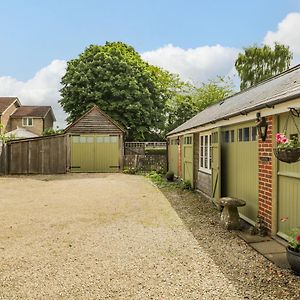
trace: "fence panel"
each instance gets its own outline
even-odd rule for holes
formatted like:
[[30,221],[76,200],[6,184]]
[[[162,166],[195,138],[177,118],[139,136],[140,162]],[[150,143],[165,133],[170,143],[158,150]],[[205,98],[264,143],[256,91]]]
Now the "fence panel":
[[8,174],[51,174],[66,173],[67,169],[67,140],[68,136],[64,135],[57,136],[53,136],[11,141],[7,145],[7,153],[6,157],[8,166]]

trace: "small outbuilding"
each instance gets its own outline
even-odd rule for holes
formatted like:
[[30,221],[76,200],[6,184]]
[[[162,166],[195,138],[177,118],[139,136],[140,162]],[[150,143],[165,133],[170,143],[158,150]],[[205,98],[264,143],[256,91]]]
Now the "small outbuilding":
[[70,137],[69,141],[70,145],[69,149],[70,153],[70,172],[118,172],[123,169],[124,147],[124,137],[125,131],[119,124],[106,114],[98,107],[94,106],[82,116],[64,130],[66,135],[67,133]]
[[[300,64],[257,85],[229,97],[207,108],[186,122],[167,134],[168,144],[168,168],[185,181],[189,181],[193,187],[203,195],[215,201],[223,197],[242,199],[246,201],[246,205],[238,210],[242,218],[254,226],[260,220],[272,235],[277,235],[286,239],[291,229],[300,225],[300,156],[295,158],[299,161],[291,164],[277,158],[277,133],[284,133],[289,140],[300,140]],[[287,222],[281,222],[282,217]]]

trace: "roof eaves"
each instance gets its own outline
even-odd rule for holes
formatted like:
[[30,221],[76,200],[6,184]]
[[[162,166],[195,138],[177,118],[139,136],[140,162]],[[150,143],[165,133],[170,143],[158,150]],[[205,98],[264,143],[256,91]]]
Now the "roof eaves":
[[16,103],[16,101],[20,108],[21,104],[18,98],[19,97],[13,97],[11,97],[16,99],[1,113],[0,114],[1,115],[5,113],[10,107],[12,105]]
[[228,119],[239,115],[245,115],[256,110],[266,108],[270,108],[276,105],[277,104],[283,103],[287,101],[295,99],[300,97],[300,91],[299,93],[289,96],[277,99],[274,100],[267,103],[262,103],[248,108],[241,111],[230,114],[225,115],[220,118],[212,119],[211,121],[204,123],[200,123],[196,125],[183,129],[184,130],[175,131],[175,129],[167,134],[166,136],[169,136],[175,134],[182,133],[189,130],[204,126],[207,124],[211,123],[215,123],[221,120],[224,120],[224,118]]

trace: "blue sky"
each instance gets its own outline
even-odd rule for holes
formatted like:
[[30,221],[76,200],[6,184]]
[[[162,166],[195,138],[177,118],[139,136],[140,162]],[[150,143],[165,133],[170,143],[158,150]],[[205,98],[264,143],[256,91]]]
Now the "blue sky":
[[[0,95],[13,93],[26,103],[32,102],[42,104],[46,101],[57,103],[60,77],[64,74],[65,61],[75,57],[90,44],[103,44],[107,41],[122,41],[132,45],[148,61],[180,74],[183,79],[191,79],[197,82],[204,81],[218,74],[225,75],[233,73],[232,67],[237,54],[244,47],[254,44],[271,43],[275,40],[282,42],[289,43],[297,58],[300,53],[298,42],[300,21],[300,0],[259,0],[243,1],[231,0],[199,1],[159,0],[145,1],[141,0],[115,1],[88,0],[82,1],[72,0],[37,0],[17,1],[0,1],[0,35],[1,39],[0,56]],[[284,23],[281,29],[277,26]],[[53,98],[48,95],[51,91]]]

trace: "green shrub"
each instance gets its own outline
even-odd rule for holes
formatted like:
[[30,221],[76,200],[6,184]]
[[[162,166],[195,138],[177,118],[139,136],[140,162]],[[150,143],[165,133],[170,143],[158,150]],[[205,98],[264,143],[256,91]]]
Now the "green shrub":
[[166,155],[166,149],[156,148],[147,148],[149,149],[145,149],[145,155]]
[[155,171],[152,171],[148,173],[147,176],[152,182],[159,186],[161,186],[164,182],[164,181],[161,175],[159,174]]
[[188,181],[183,181],[182,184],[182,188],[186,190],[192,190],[192,186],[190,180],[186,180]]
[[123,173],[125,174],[129,174],[133,175],[137,173],[138,171],[136,168],[132,167],[126,167],[123,169]]

